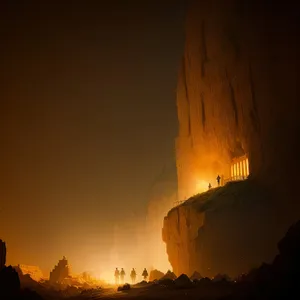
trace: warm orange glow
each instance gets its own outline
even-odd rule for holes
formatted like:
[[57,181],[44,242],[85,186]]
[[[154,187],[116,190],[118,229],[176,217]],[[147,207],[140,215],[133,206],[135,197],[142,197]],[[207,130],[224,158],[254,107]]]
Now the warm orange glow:
[[243,178],[245,179],[249,174],[249,161],[246,155],[234,159],[231,165],[231,177],[235,178],[233,179],[235,180]]
[[204,192],[208,190],[209,182],[208,182],[204,180],[199,180],[199,178],[196,182],[196,190],[195,194]]
[[110,284],[115,284],[114,271],[114,266],[110,266],[109,270],[101,273],[99,277],[100,277],[100,279],[105,281],[106,282]]
[[246,160],[243,160],[242,164],[243,162],[243,172],[244,176],[245,176],[249,175],[247,174],[246,165]]

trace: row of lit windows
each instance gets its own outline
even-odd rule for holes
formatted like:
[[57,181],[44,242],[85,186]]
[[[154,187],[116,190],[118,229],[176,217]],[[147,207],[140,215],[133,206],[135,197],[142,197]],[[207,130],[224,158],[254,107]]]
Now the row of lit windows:
[[246,158],[238,162],[232,164],[231,167],[231,177],[247,177],[249,174],[249,162],[248,158]]

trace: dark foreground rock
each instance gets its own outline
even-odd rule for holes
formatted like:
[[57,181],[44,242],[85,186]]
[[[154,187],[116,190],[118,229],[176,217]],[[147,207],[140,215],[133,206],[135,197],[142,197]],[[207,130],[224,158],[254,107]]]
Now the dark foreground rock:
[[186,274],[181,274],[179,277],[174,280],[176,287],[181,288],[190,288],[194,286],[192,282]]
[[131,288],[130,284],[127,283],[122,286],[119,286],[117,290],[120,291],[127,291],[131,289]]
[[296,224],[292,225],[282,240],[278,244],[279,253],[275,258],[272,264],[267,264],[263,263],[260,267],[249,272],[248,274],[241,277],[236,286],[232,299],[300,299],[300,292],[299,288],[300,280],[300,220]]
[[150,272],[149,281],[151,281],[160,280],[165,274],[162,272],[156,269],[155,269]]

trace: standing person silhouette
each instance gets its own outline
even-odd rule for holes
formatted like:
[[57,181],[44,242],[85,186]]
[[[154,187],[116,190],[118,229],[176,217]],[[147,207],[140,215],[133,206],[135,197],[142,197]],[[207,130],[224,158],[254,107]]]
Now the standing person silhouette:
[[216,179],[218,184],[219,187],[220,185],[220,181],[221,177],[218,175]]
[[120,276],[121,282],[121,284],[125,284],[124,283],[125,272],[123,268],[121,268]]
[[135,284],[136,276],[136,272],[134,268],[133,267],[130,275],[132,282],[132,284]]
[[115,284],[118,285],[119,283],[119,279],[120,273],[117,267],[115,270],[114,277],[115,275]]
[[142,274],[142,275],[145,281],[146,281],[148,276],[148,273],[145,267]]

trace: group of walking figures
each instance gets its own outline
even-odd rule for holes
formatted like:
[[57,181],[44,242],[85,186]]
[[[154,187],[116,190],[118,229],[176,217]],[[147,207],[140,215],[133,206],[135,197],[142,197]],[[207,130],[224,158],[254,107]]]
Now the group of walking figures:
[[[114,273],[115,279],[115,283],[118,284],[124,284],[125,275],[126,275],[124,270],[122,267],[120,272],[117,267],[115,270],[115,275]],[[132,268],[130,275],[132,283],[133,284],[135,284],[136,280],[136,276],[137,276],[136,272],[134,268]],[[145,267],[142,274],[142,278],[143,276],[144,280],[147,280],[148,276],[148,273]]]

